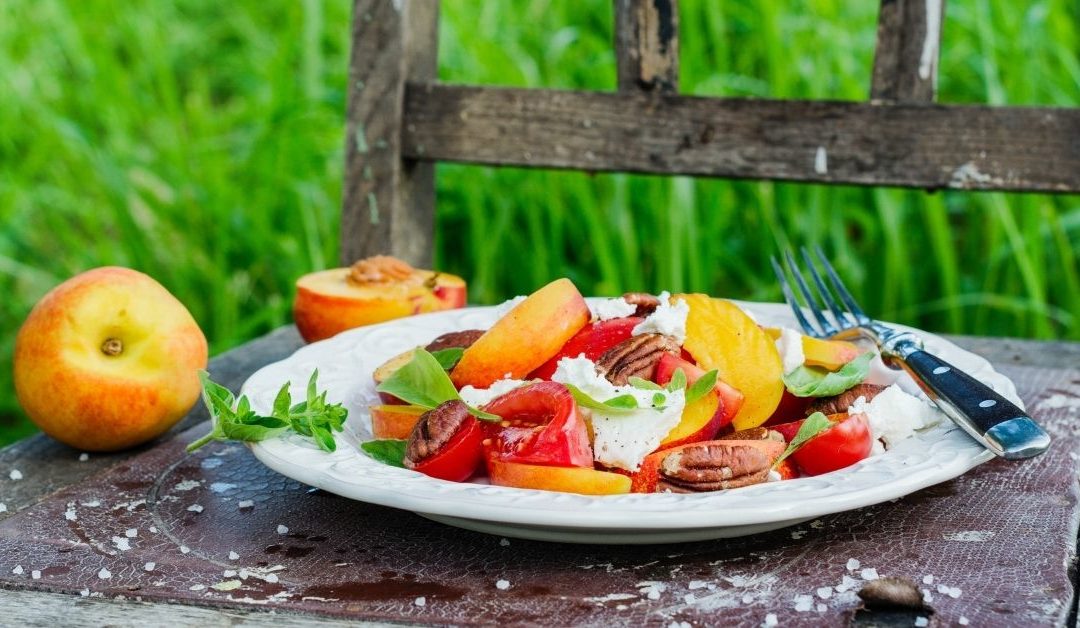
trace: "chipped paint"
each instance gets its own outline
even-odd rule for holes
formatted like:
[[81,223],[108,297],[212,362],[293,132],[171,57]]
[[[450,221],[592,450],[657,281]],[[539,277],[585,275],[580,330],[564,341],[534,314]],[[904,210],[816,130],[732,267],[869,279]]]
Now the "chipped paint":
[[996,181],[993,176],[981,172],[974,162],[969,161],[963,164],[954,170],[951,175],[949,186],[955,188],[967,188],[972,186],[972,184],[983,184]]
[[824,146],[819,146],[816,151],[814,161],[814,169],[817,174],[825,174],[828,172],[827,153]]
[[375,196],[374,192],[369,192],[367,196],[369,211],[369,218],[370,224],[375,225],[379,224],[379,216],[376,196]]
[[369,152],[369,147],[365,135],[365,130],[363,126],[358,124],[354,136],[354,141],[357,151],[361,154],[365,154]]
[[926,33],[923,44],[918,71],[920,78],[928,81],[936,68],[938,61],[938,49],[940,38],[942,7],[941,0],[925,0],[926,22]]

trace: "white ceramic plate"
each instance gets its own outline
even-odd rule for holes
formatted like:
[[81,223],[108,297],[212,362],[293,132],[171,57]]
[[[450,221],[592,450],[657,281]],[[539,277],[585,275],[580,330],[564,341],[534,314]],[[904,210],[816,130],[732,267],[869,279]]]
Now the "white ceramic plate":
[[[371,377],[373,370],[388,358],[448,331],[488,328],[497,318],[495,307],[483,307],[428,314],[352,330],[302,348],[288,358],[260,369],[242,386],[257,411],[268,411],[282,382],[292,381],[294,396],[300,395],[313,369],[319,368],[319,382],[331,401],[345,403],[350,415],[336,452],[328,454],[296,435],[268,440],[251,446],[258,460],[285,476],[348,498],[403,509],[454,526],[511,537],[589,543],[665,543],[741,536],[784,527],[823,515],[880,503],[956,477],[993,456],[951,423],[932,428],[879,455],[842,470],[825,475],[702,494],[638,494],[596,497],[437,480],[409,470],[386,466],[362,454],[357,444],[371,438],[367,406],[378,403]],[[995,371],[986,360],[933,335],[919,331],[929,349],[984,382],[1015,403],[1022,404],[1011,381]],[[788,307],[780,304],[739,303],[763,324],[795,326]],[[898,383],[910,392],[919,393],[915,383],[903,374]]]

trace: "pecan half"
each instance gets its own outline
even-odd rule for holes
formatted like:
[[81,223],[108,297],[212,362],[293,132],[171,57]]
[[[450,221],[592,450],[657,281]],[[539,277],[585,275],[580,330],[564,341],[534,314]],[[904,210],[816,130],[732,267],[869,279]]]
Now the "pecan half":
[[821,412],[827,415],[847,412],[848,409],[857,398],[864,397],[868,403],[882,391],[886,388],[885,386],[862,383],[838,395],[816,399],[806,408],[806,417],[815,412]]
[[426,412],[420,417],[409,436],[406,447],[404,466],[411,469],[428,457],[437,453],[465,426],[470,417],[466,405],[459,400],[449,400]]
[[424,347],[427,351],[431,352],[454,348],[460,348],[464,349],[470,346],[485,333],[483,330],[465,330],[463,331],[451,332],[440,335]]
[[622,298],[629,303],[636,306],[636,310],[633,316],[643,317],[647,316],[655,311],[661,303],[656,296],[650,294],[638,292],[629,292],[624,294]]
[[668,490],[679,493],[702,492],[742,487],[766,481],[772,461],[765,453],[755,447],[744,445],[730,445],[714,442],[680,449],[667,456],[661,461],[659,469],[660,479],[657,486],[659,491]]
[[352,265],[348,277],[349,281],[358,284],[379,284],[406,280],[413,276],[414,270],[412,266],[402,260],[391,256],[377,255],[359,260]]
[[774,430],[769,429],[765,427],[755,427],[716,437],[716,440],[772,440],[783,443],[786,442],[782,434]]
[[679,355],[680,345],[671,337],[653,333],[649,333],[631,337],[602,354],[596,363],[597,372],[604,376],[614,385],[626,385],[630,377],[639,377],[645,379],[652,379],[656,365],[664,353]]

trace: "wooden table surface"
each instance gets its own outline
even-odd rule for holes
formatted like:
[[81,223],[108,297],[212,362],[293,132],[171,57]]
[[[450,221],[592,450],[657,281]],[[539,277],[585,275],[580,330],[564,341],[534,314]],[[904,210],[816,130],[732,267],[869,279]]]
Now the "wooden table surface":
[[[369,621],[513,623],[534,624],[543,616],[543,604],[537,607],[539,614],[523,615],[489,606],[465,607],[461,601],[456,614],[430,615],[425,608],[373,607],[369,596],[349,606],[350,612],[339,612],[338,605],[276,606],[272,603],[227,604],[142,594],[134,584],[130,595],[92,593],[88,586],[80,596],[73,575],[63,576],[67,568],[30,575],[34,559],[58,543],[57,534],[41,527],[51,507],[63,514],[63,500],[83,487],[137,472],[124,462],[141,460],[165,466],[184,457],[180,453],[187,429],[206,420],[205,410],[196,409],[165,437],[150,446],[114,455],[92,455],[81,461],[80,453],[39,434],[0,451],[0,551],[0,625],[49,626],[74,622],[97,625],[264,625],[331,625]],[[940,600],[930,625],[959,625],[959,610],[993,606],[996,615],[981,615],[997,625],[1059,625],[1076,622],[1076,556],[1077,526],[1080,516],[1077,494],[1080,423],[1080,343],[1048,343],[1023,340],[951,337],[952,341],[991,360],[998,369],[1016,381],[1031,413],[1041,420],[1053,422],[1056,439],[1067,449],[1041,462],[1021,465],[1055,465],[1041,473],[1021,473],[1061,494],[1045,497],[1054,501],[1047,513],[1018,527],[1042,538],[1013,538],[1018,552],[1031,552],[1041,563],[1028,570],[1022,558],[1006,573],[1020,573],[1019,579],[1030,578],[1033,586],[1043,583],[1037,610],[1019,599],[997,599],[1010,596],[1026,597],[1007,583],[982,605],[978,597],[978,573],[993,572],[988,553],[1008,550],[1010,541],[953,543],[942,550],[970,560],[972,587],[964,589],[965,582],[950,583],[964,594],[957,602],[970,605],[950,607],[948,586],[943,593],[928,585]],[[695,545],[683,555],[666,545],[671,578],[683,567],[701,566],[705,557],[715,558],[717,548],[723,548],[724,556],[707,564],[736,560],[769,559],[771,551],[779,561],[804,560],[807,552],[827,553],[842,547],[854,547],[844,527],[859,524],[849,513],[789,532],[783,531],[745,542],[723,541]],[[565,595],[536,597],[550,602],[554,622],[593,623],[637,623],[677,624],[685,617],[692,624],[716,622],[747,624],[765,621],[767,606],[735,611],[722,608],[706,615],[675,609],[667,599],[663,610],[648,611],[651,597],[641,591],[643,608],[628,610],[614,598],[591,603],[595,608],[568,610],[558,605],[569,598]],[[235,391],[256,368],[289,355],[302,344],[293,327],[285,327],[213,359],[210,368],[214,377]],[[782,623],[829,625],[866,622],[866,617],[855,614],[853,603],[839,604],[834,597],[826,612],[791,615],[792,599],[768,599],[763,593],[757,601],[775,604]],[[991,463],[960,479],[924,491],[903,500],[915,505],[964,488],[988,486],[1010,484],[1008,463]],[[399,512],[381,508],[375,512],[376,521],[393,522],[419,536],[460,535],[476,546],[493,537],[450,530]],[[516,551],[540,561],[552,545],[514,540]],[[932,527],[932,508],[924,521],[906,521],[896,529],[904,535]],[[581,556],[608,556],[608,574],[613,562],[630,561],[633,553],[606,553],[582,549]],[[909,550],[895,565],[934,565],[931,559]],[[399,569],[424,572],[424,556],[403,564]],[[898,625],[910,625],[916,615],[902,614],[884,618]],[[28,565],[14,575],[9,564],[19,554]],[[887,506],[863,510],[879,517],[891,514]],[[349,508],[340,498],[330,497],[335,508]],[[881,547],[860,555],[887,554],[889,549]],[[35,531],[42,531],[41,546],[33,546]],[[1042,501],[1022,506],[1034,514]],[[12,479],[8,473],[17,468],[22,479]],[[792,543],[809,534],[813,542]],[[294,495],[291,499],[314,500],[321,498]],[[442,577],[451,581],[459,575],[451,571]],[[695,595],[678,595],[690,605]],[[962,513],[945,513],[954,518],[964,518]],[[792,579],[808,576],[805,572],[791,575]],[[891,525],[874,521],[871,528]],[[1018,504],[1022,500],[1001,490]],[[562,574],[571,581],[581,575]],[[475,565],[460,565],[464,573]],[[578,571],[594,565],[577,564]],[[410,592],[424,591],[418,583]],[[274,539],[252,541],[265,545]],[[439,600],[437,590],[429,598]],[[878,570],[889,571],[879,563]]]

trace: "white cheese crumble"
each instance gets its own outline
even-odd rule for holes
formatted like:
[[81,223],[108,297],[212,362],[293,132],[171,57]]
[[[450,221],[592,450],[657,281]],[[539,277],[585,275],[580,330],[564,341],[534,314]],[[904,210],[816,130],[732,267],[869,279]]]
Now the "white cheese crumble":
[[496,398],[510,391],[527,383],[523,380],[511,379],[501,379],[491,384],[489,388],[483,389],[479,389],[467,384],[459,392],[462,401],[471,407],[478,408],[488,404]]
[[872,437],[883,442],[886,448],[891,448],[901,441],[914,435],[915,431],[936,425],[943,419],[943,413],[932,405],[902,390],[899,386],[894,384],[883,390],[868,403],[864,397],[858,397],[848,410],[849,414],[862,414],[867,417]]
[[632,411],[608,414],[601,410],[585,410],[584,414],[590,415],[594,438],[594,460],[611,467],[616,467],[631,471],[637,471],[645,457],[657,448],[670,431],[679,423],[685,403],[685,391],[664,392],[665,399],[663,408],[652,408],[653,397],[657,391],[645,390],[630,386],[616,386],[597,373],[594,362],[583,356],[575,358],[563,358],[559,362],[551,381],[573,385],[592,398],[602,402],[621,395],[632,395],[638,403],[638,409]]
[[801,366],[805,363],[805,355],[803,350],[802,335],[791,328],[783,327],[781,329],[780,337],[776,339],[775,343],[782,360],[783,373],[788,374]]
[[689,305],[684,299],[678,299],[673,305],[669,292],[665,291],[658,296],[660,303],[656,310],[632,330],[632,335],[638,335],[646,333],[656,333],[673,337],[681,345],[686,341],[686,322],[689,311]]
[[498,318],[502,318],[519,304],[525,300],[527,296],[519,295],[508,300],[496,306],[496,314]]
[[630,303],[623,298],[619,297],[589,303],[589,308],[592,314],[593,319],[597,321],[601,321],[627,317],[632,316],[636,311],[636,306]]

